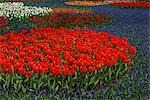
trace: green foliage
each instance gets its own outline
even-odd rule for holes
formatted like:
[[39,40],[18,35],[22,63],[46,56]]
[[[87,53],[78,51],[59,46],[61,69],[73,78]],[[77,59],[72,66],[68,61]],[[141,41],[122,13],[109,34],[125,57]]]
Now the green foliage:
[[0,0],[0,3],[8,1],[6,0]]
[[15,71],[14,73],[10,75],[6,73],[1,73],[0,76],[0,84],[2,84],[3,92],[2,94],[5,95],[15,95],[20,96],[24,94],[25,94],[39,90],[46,89],[50,89],[54,90],[59,94],[65,89],[69,90],[67,91],[69,92],[73,92],[77,89],[87,89],[87,91],[90,91],[96,88],[97,85],[103,86],[104,85],[110,84],[114,79],[118,79],[118,77],[123,75],[128,72],[133,65],[128,66],[119,62],[119,64],[113,67],[107,68],[106,66],[102,72],[95,71],[94,73],[85,73],[85,74],[77,72],[74,77],[72,76],[59,76],[55,77],[50,74],[52,73],[46,74],[39,74],[41,75],[34,74],[30,79],[22,76],[18,76]]

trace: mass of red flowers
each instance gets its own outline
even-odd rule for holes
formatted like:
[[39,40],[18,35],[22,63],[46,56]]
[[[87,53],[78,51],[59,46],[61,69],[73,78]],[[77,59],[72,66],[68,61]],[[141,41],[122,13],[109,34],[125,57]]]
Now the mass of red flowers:
[[47,27],[51,27],[56,28],[63,27],[67,28],[69,26],[74,26],[83,27],[85,25],[95,26],[105,24],[103,23],[107,24],[111,22],[111,17],[105,14],[97,14],[90,12],[80,13],[62,12],[55,12],[50,15],[44,16],[34,16],[29,19],[30,22],[35,24],[39,27],[43,26],[44,24]]
[[77,27],[76,30],[69,30],[62,28],[58,29],[50,28],[43,28],[39,29],[32,29],[28,34],[25,29],[16,35],[13,31],[0,37],[0,69],[1,73],[6,73],[11,74],[16,71],[18,74],[31,78],[33,73],[38,74],[44,73],[49,75],[50,73],[54,76],[63,75],[70,76],[75,75],[76,72],[85,73],[89,72],[92,73],[97,70],[98,71],[102,71],[104,67],[116,67],[119,60],[123,63],[131,64],[131,60],[135,57],[136,52],[136,48],[130,44],[126,38],[121,39],[121,38],[116,37],[104,32],[98,32],[90,30],[85,30],[87,29],[79,30]]
[[0,27],[7,26],[9,25],[9,21],[5,18],[6,17],[0,16]]
[[115,2],[111,4],[114,6],[127,8],[150,8],[150,2]]
[[4,28],[9,25],[9,21],[3,16],[0,16],[0,32],[2,32],[6,29]]

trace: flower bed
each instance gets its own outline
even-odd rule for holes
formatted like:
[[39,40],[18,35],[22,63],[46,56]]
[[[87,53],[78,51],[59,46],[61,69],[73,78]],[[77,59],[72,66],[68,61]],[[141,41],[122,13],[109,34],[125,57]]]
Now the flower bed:
[[47,27],[51,27],[55,28],[64,27],[70,29],[74,29],[76,27],[84,27],[84,26],[89,28],[92,27],[103,27],[103,26],[108,24],[111,23],[112,20],[111,17],[105,14],[99,14],[99,15],[92,13],[74,13],[68,12],[64,13],[60,12],[57,13],[55,12],[49,15],[40,17],[41,16],[33,16],[29,18],[29,22],[31,22],[36,28]]
[[59,90],[66,88],[70,90],[77,88],[86,88],[90,89],[94,88],[98,84],[103,84],[113,79],[118,77],[121,73],[125,73],[132,65],[133,61],[132,61],[135,56],[136,48],[130,44],[126,38],[122,39],[108,34],[109,33],[101,32],[98,33],[94,31],[84,29],[81,31],[77,29],[73,31],[74,30],[68,30],[63,28],[57,29],[44,28],[40,29],[36,29],[32,30],[28,33],[24,30],[20,33],[16,34],[12,32],[6,35],[0,36],[0,72],[1,70],[0,77],[1,79],[0,83],[3,84],[3,88],[6,89],[14,84],[15,88],[14,92],[21,91],[26,91],[26,88],[33,89],[49,88]]
[[[92,27],[96,28],[100,28],[105,26],[111,23],[112,22],[112,18],[109,16],[105,14],[96,14],[88,11],[82,12],[81,13],[82,9],[75,12],[70,12],[71,8],[67,11],[67,10],[60,10],[63,12],[58,11],[57,7],[55,11],[55,8],[54,11],[51,13],[47,15],[43,16],[35,15],[37,16],[32,16],[28,18],[25,17],[21,18],[13,18],[10,20],[9,21],[9,26],[5,26],[0,29],[2,30],[0,34],[5,34],[12,30],[16,31],[14,32],[19,32],[23,29],[29,30],[35,28],[42,28],[47,27],[58,28],[63,27],[69,29],[75,29],[77,27],[81,28],[83,27],[87,27],[85,28],[91,29]],[[67,9],[69,8],[65,8],[63,9]]]
[[62,12],[65,13],[90,13],[92,11],[84,9],[68,8],[62,8],[64,7],[60,8],[56,7],[58,8],[52,8],[53,12],[58,13]]
[[0,27],[8,26],[9,24],[9,22],[5,17],[1,16],[0,17]]
[[17,18],[30,17],[28,16],[39,15],[45,15],[52,11],[52,9],[45,7],[41,7],[43,8],[38,7],[24,6],[24,3],[20,2],[12,2],[14,3],[8,2],[4,2],[6,3],[0,3],[0,9],[1,7],[0,12],[0,16],[3,16],[10,19],[10,20],[15,17]]
[[65,4],[79,6],[97,6],[111,4],[108,2],[106,2],[102,0],[91,1],[93,0],[86,1],[84,0],[85,1],[81,0],[76,0],[78,1],[75,0],[73,1],[69,1],[65,2]]
[[6,1],[13,2],[40,2],[49,1],[47,0],[8,0]]
[[0,16],[0,33],[2,33],[6,31],[8,26],[9,26],[9,22],[4,16]]
[[116,7],[130,8],[150,8],[150,2],[115,2],[111,4]]

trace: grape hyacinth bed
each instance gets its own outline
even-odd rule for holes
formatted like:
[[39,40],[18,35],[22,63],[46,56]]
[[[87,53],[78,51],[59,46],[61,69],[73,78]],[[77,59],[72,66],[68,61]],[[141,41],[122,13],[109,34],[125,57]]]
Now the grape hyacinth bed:
[[94,6],[91,7],[67,5],[63,2],[70,1],[68,0],[13,0],[2,0],[0,4],[0,99],[22,100],[34,100],[38,99],[51,100],[81,100],[116,100],[120,99],[139,100],[150,100],[149,91],[149,57],[150,53],[149,47],[150,25],[149,6],[150,2],[115,2],[108,5]]

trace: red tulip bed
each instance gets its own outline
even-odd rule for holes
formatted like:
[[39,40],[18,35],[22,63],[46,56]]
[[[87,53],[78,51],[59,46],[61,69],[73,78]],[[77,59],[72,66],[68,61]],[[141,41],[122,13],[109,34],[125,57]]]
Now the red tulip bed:
[[[18,22],[19,25],[20,21],[22,24],[21,25],[18,26],[22,27],[22,25],[25,24],[32,29],[37,28],[47,28],[45,27],[58,28],[63,27],[69,29],[76,29],[74,28],[79,27],[81,29],[83,27],[85,27],[89,29],[93,27],[97,28],[101,28],[106,26],[112,23],[113,21],[114,20],[110,16],[103,13],[99,14],[97,14],[90,12],[73,12],[67,11],[69,12],[54,12],[44,16],[35,16],[35,15],[28,18],[24,18],[20,19],[19,18],[15,18],[11,20],[4,19],[4,17],[1,17],[0,19],[3,20],[2,24],[4,24],[4,25],[0,27],[0,30],[1,34],[8,33],[10,30],[15,29],[13,30],[18,30],[16,26],[13,26],[13,24],[17,24],[16,22]],[[8,24],[9,21],[9,26]]]
[[0,17],[0,27],[7,26],[9,25],[9,23],[7,19],[5,17],[1,16]]
[[51,74],[54,76],[64,75],[71,76],[69,75],[74,76],[75,74],[78,70],[78,68],[81,73],[85,73],[89,72],[92,73],[96,70],[98,71],[102,71],[104,66],[110,67],[114,67],[118,65],[118,61],[120,61],[124,63],[131,64],[131,60],[135,57],[136,50],[135,47],[129,44],[126,38],[122,39],[109,35],[108,33],[102,32],[97,33],[93,31],[81,31],[83,32],[77,31],[67,30],[63,28],[59,29],[46,29],[42,28],[44,29],[39,29],[31,30],[31,32],[26,34],[26,33],[27,32],[23,31],[17,35],[16,35],[12,32],[6,35],[0,37],[1,49],[0,51],[1,55],[0,60],[1,72],[3,73],[7,72],[8,74],[12,74],[15,70],[20,75],[25,75],[25,76],[30,78],[32,75],[32,73],[40,74],[41,73],[48,73],[49,69],[50,69]]
[[130,8],[150,8],[150,2],[115,2],[111,4],[116,7]]
[[97,14],[90,12],[81,13],[65,12],[59,12],[55,13],[55,12],[51,14],[46,16],[34,16],[30,18],[29,17],[29,22],[31,22],[34,26],[34,27],[38,28],[45,27],[51,27],[56,28],[63,27],[69,29],[74,29],[76,27],[83,27],[85,26],[89,28],[92,27],[99,27],[99,28],[111,23],[112,22],[112,18],[109,16],[105,14]]
[[[15,84],[15,90],[12,92],[27,91],[25,88],[33,89],[52,88],[50,89],[61,90],[65,88],[71,91],[76,88],[84,88],[93,89],[97,84],[101,84],[101,85],[114,79],[126,72],[132,67],[133,63],[133,59],[136,53],[136,48],[130,44],[126,38],[122,39],[108,34],[104,32],[97,32],[85,29],[81,30],[78,29],[74,30],[68,30],[64,28],[57,29],[51,28],[41,28],[37,29],[33,29],[28,33],[24,30],[17,34],[11,32],[7,34],[0,37],[0,58],[1,78],[3,78],[1,83],[5,84],[5,88],[9,87],[13,84]],[[7,80],[10,79],[11,81]]]
[[0,31],[2,34],[5,30],[6,32],[6,28],[9,26],[9,22],[5,17],[1,16],[0,16]]

